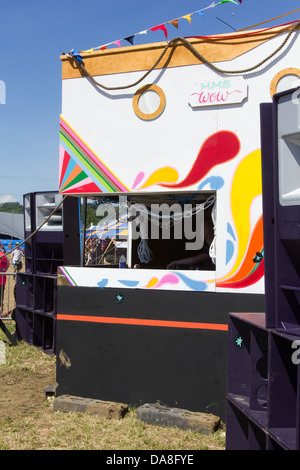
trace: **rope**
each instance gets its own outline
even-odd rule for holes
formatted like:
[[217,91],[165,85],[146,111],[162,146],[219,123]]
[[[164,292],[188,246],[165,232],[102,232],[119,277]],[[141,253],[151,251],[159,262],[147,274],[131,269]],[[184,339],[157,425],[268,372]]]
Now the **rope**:
[[[23,242],[19,243],[18,242],[19,246],[23,245],[25,243],[37,233],[48,221],[54,214],[63,203],[67,196],[69,195],[64,195],[61,201],[57,206],[51,213],[38,228],[29,235]],[[16,249],[14,247],[13,249],[5,253],[5,255],[7,255],[11,253]]]
[[262,65],[268,61],[277,54],[286,44],[295,30],[300,24],[300,20],[299,22],[295,23],[284,40],[279,47],[277,47],[275,51],[270,54],[264,59],[257,64],[253,66],[246,69],[228,71],[218,67],[212,63],[203,56],[191,45],[189,41],[182,37],[176,37],[169,41],[162,52],[159,57],[153,65],[142,77],[131,84],[117,87],[108,87],[100,83],[93,78],[89,73],[84,66],[82,62],[76,62],[77,65],[84,74],[96,85],[103,89],[111,91],[114,90],[121,90],[133,87],[137,85],[141,82],[155,69],[158,64],[162,59],[166,53],[169,47],[174,46],[180,42],[190,50],[194,55],[200,61],[204,63],[214,70],[219,73],[230,74],[243,74],[251,72],[258,68]]
[[250,29],[254,27],[261,26],[259,25],[265,24],[278,19],[289,15],[297,12],[300,11],[300,9],[296,9],[296,10],[290,12],[273,18],[257,24],[250,26],[249,26],[246,28],[245,28],[238,30],[239,32],[244,31]]

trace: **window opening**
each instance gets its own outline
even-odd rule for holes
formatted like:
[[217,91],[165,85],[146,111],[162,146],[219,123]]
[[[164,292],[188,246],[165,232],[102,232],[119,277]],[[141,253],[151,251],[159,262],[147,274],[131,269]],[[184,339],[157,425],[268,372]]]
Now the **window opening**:
[[131,268],[152,269],[177,269],[184,270],[188,269],[211,270],[216,270],[215,236],[216,228],[216,193],[212,191],[201,191],[196,193],[144,194],[121,196],[99,196],[87,199],[84,262],[85,266],[118,267],[124,256],[126,260],[126,267]]
[[166,104],[166,100],[165,95],[163,91],[159,86],[151,84],[151,85],[148,84],[138,89],[133,98],[133,109],[136,115],[141,119],[148,121],[155,119],[161,115],[164,110]]

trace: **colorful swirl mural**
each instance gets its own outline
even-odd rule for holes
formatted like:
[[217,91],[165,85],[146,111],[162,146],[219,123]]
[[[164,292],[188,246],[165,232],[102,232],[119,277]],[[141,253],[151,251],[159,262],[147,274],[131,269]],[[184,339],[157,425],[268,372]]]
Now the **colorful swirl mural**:
[[[176,169],[169,167],[164,167],[157,170],[153,173],[148,178],[138,189],[144,189],[153,185],[157,185],[171,189],[184,189],[194,185],[201,181],[213,168],[234,159],[238,154],[240,150],[240,142],[238,136],[232,132],[227,130],[223,130],[214,133],[207,138],[203,143],[194,162],[190,171],[181,182],[177,182],[179,177],[179,173]],[[134,188],[141,181],[144,175],[143,173],[139,173],[136,177],[134,183]]]
[[216,285],[218,287],[239,288],[246,287],[255,283],[262,278],[264,271],[264,259],[256,263],[253,260],[257,252],[263,253],[263,219],[262,214],[252,229],[250,219],[251,207],[255,199],[262,194],[261,169],[261,152],[258,150],[251,153],[243,159],[237,168],[233,178],[231,190],[231,210],[237,236],[238,244],[238,250],[234,265],[228,274],[222,279],[217,280]]
[[[253,228],[250,222],[251,207],[256,198],[262,194],[261,171],[261,152],[257,150],[246,156],[239,164],[234,174],[231,189],[231,198],[230,202],[235,231],[232,228],[230,223],[227,224],[227,230],[233,240],[227,240],[226,249],[226,265],[235,254],[235,248],[237,245],[237,252],[234,265],[227,275],[215,282],[217,287],[238,289],[252,285],[259,281],[264,275],[263,219],[261,215]],[[240,150],[240,142],[238,138],[233,132],[225,131],[219,131],[207,138],[203,144],[191,169],[187,175],[181,182],[177,183],[178,173],[175,169],[168,167],[161,168],[154,172],[139,189],[143,189],[154,184],[172,189],[183,189],[201,182],[198,189],[208,182],[214,185],[214,178],[218,178],[218,189],[223,186],[224,181],[220,184],[220,177],[212,177],[204,179],[213,167],[227,162],[236,157]],[[160,287],[160,282],[154,277],[146,287]],[[144,174],[139,172],[135,180],[135,186],[143,180]],[[262,254],[262,261],[253,261],[257,252]],[[177,273],[172,276],[180,275]]]
[[[239,154],[241,145],[238,136],[232,132],[225,129],[212,134],[204,141],[188,174],[179,182],[179,172],[173,167],[163,167],[156,170],[145,181],[145,172],[139,172],[134,180],[133,189],[141,190],[154,185],[170,189],[185,189],[198,184],[198,189],[210,184],[211,189],[220,189],[226,184],[231,184],[230,204],[233,223],[227,221],[227,234],[231,239],[226,240],[226,265],[230,264],[231,260],[235,255],[234,265],[226,275],[216,280],[216,287],[238,289],[253,285],[264,276],[263,243],[263,225],[262,214],[252,228],[251,224],[251,210],[254,200],[262,194],[261,173],[261,156],[259,150],[252,152],[239,162],[231,182],[226,181],[219,175],[209,175],[210,171],[216,167],[232,160]],[[109,169],[100,159],[84,142],[62,117],[60,123],[60,169],[59,184],[60,192],[67,193],[74,193],[128,192],[130,191]],[[185,283],[191,290],[206,290],[210,280],[198,282],[179,272],[175,272],[161,277],[154,277],[146,283],[145,288],[159,288],[166,284],[175,285],[180,281]],[[257,252],[262,253],[262,260],[257,262],[253,260]],[[98,286],[104,286],[108,279],[100,280]]]

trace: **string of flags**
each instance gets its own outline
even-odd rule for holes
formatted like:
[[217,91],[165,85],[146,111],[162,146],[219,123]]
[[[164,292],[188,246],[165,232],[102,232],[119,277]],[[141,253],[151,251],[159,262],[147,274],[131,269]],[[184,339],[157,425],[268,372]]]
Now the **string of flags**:
[[[178,22],[183,19],[189,21],[191,24],[191,19],[193,15],[199,15],[204,17],[204,11],[208,9],[213,8],[222,4],[229,3],[240,4],[242,3],[242,0],[238,0],[239,3],[234,0],[222,0],[218,1],[214,1],[208,6],[199,10],[169,21],[167,22],[153,27],[118,40],[80,52],[91,52],[100,50],[104,50],[111,45],[115,45],[121,48],[121,41],[126,41],[131,45],[133,45],[134,38],[138,35],[146,34],[150,31],[155,31],[159,30],[163,31],[166,39],[168,38],[168,33],[166,25],[172,25],[178,29]],[[68,55],[80,60],[76,51],[72,50]]]

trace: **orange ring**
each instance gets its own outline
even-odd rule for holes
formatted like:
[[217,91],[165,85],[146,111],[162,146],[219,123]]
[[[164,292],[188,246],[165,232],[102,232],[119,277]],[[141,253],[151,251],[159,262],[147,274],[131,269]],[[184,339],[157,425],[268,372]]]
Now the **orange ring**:
[[289,75],[293,75],[298,77],[299,79],[300,77],[300,69],[291,67],[282,70],[275,75],[272,80],[270,86],[270,91],[271,99],[273,96],[277,91],[277,87],[279,80],[285,76]]
[[[151,84],[153,85],[146,85],[137,90],[133,98],[133,108],[136,115],[140,118],[144,120],[152,120],[158,117],[163,111],[165,107],[166,101],[165,95],[161,88],[156,85]],[[148,114],[141,111],[138,105],[141,95],[148,91],[153,91],[159,95],[160,99],[160,104],[158,108],[155,112],[151,113]]]

